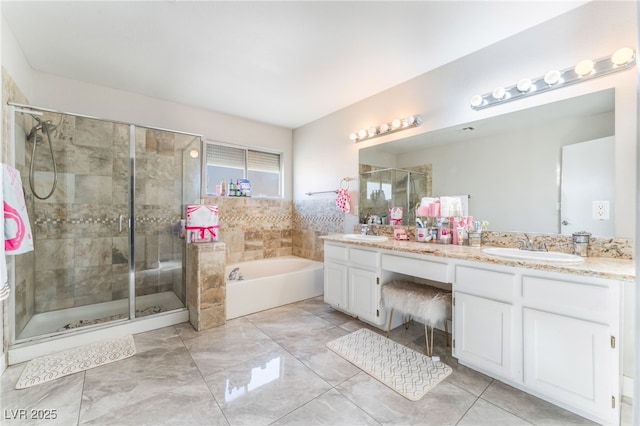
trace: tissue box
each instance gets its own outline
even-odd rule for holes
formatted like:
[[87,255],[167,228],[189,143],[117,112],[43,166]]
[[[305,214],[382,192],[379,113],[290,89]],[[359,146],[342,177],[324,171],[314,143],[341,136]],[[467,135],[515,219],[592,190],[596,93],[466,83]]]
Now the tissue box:
[[186,210],[186,224],[185,228],[188,232],[187,239],[188,242],[214,242],[219,240],[219,233],[218,228],[219,210],[217,205],[187,205]]
[[389,221],[390,225],[400,225],[402,224],[403,212],[403,208],[401,207],[391,207],[389,210]]
[[408,236],[405,229],[394,229],[394,239],[397,240],[408,240]]

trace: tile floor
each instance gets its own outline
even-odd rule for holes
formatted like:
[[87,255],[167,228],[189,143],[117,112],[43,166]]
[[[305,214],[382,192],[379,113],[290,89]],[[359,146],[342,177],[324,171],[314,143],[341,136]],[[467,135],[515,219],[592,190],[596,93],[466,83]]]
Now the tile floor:
[[[63,425],[337,425],[547,425],[594,424],[588,420],[501,383],[461,365],[446,352],[443,334],[436,334],[436,353],[455,371],[419,401],[410,402],[326,348],[325,343],[367,325],[330,308],[319,297],[229,321],[227,325],[197,333],[188,323],[135,335],[137,354],[131,358],[23,390],[13,389],[24,365],[11,366],[0,378],[0,424],[13,426],[26,424]],[[407,330],[401,326],[392,332],[392,339],[422,352],[424,343],[423,326],[413,325]],[[12,414],[21,409],[55,410],[56,420],[13,420]]]

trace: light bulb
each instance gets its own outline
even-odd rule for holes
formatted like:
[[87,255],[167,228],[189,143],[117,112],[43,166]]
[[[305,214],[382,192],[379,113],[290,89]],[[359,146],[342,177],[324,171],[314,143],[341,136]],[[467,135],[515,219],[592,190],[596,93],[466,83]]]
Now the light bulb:
[[349,139],[352,141],[356,141],[358,137],[359,136],[355,133],[351,133],[349,136]]
[[190,152],[191,159],[192,158],[198,158],[199,154],[199,151],[195,149],[192,149]]
[[410,126],[414,124],[415,120],[414,116],[412,115],[408,116],[407,115],[406,121],[408,126]]
[[367,135],[367,133],[365,129],[361,129],[358,133],[359,138],[365,138]]
[[625,65],[631,62],[635,58],[635,54],[632,48],[624,47],[626,48],[621,48],[615,51],[612,56],[611,60],[614,65],[619,66]]
[[548,85],[554,85],[560,82],[561,78],[561,73],[557,70],[551,70],[545,75],[544,80]]
[[397,129],[400,128],[401,124],[401,121],[398,119],[394,119],[391,124],[393,129]]
[[532,85],[532,83],[531,79],[527,78],[522,78],[524,79],[519,80],[517,84],[517,89],[521,92],[527,92],[531,89]]
[[594,61],[589,59],[588,59],[578,62],[577,64],[574,69],[574,70],[579,76],[583,77],[593,72],[594,68]]
[[479,107],[483,102],[483,97],[480,95],[475,95],[471,97],[470,102],[471,106],[474,107]]
[[380,131],[381,133],[385,133],[389,131],[389,125],[386,123],[384,123],[380,125]]
[[504,87],[496,87],[492,92],[492,96],[496,99],[501,99],[505,97],[506,93],[506,91]]
[[375,127],[370,127],[368,131],[369,138],[370,137],[375,136],[377,133],[377,131]]

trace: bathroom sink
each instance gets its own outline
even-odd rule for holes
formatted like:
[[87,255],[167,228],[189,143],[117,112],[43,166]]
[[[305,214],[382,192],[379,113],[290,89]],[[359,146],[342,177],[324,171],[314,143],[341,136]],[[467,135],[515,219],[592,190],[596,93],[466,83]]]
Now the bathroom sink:
[[521,250],[517,248],[491,247],[485,247],[482,251],[487,254],[495,256],[519,259],[526,260],[569,263],[572,262],[582,262],[584,259],[580,256],[558,252],[546,251],[535,251]]
[[346,239],[347,239],[363,241],[384,241],[388,240],[388,237],[384,236],[371,235],[357,234],[346,234],[342,237]]

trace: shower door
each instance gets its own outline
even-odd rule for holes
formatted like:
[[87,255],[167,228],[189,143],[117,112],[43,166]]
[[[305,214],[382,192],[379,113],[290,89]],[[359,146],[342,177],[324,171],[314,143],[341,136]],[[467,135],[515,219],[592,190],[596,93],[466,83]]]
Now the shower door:
[[189,166],[184,161],[192,160],[192,166],[198,167],[200,161],[184,153],[191,152],[194,145],[199,149],[199,137],[163,130],[140,127],[136,127],[134,149],[135,167],[134,180],[135,190],[133,207],[134,211],[135,259],[135,295],[136,317],[177,309],[185,306],[185,275],[183,267],[184,243],[180,221],[184,209],[183,200],[185,168]]

